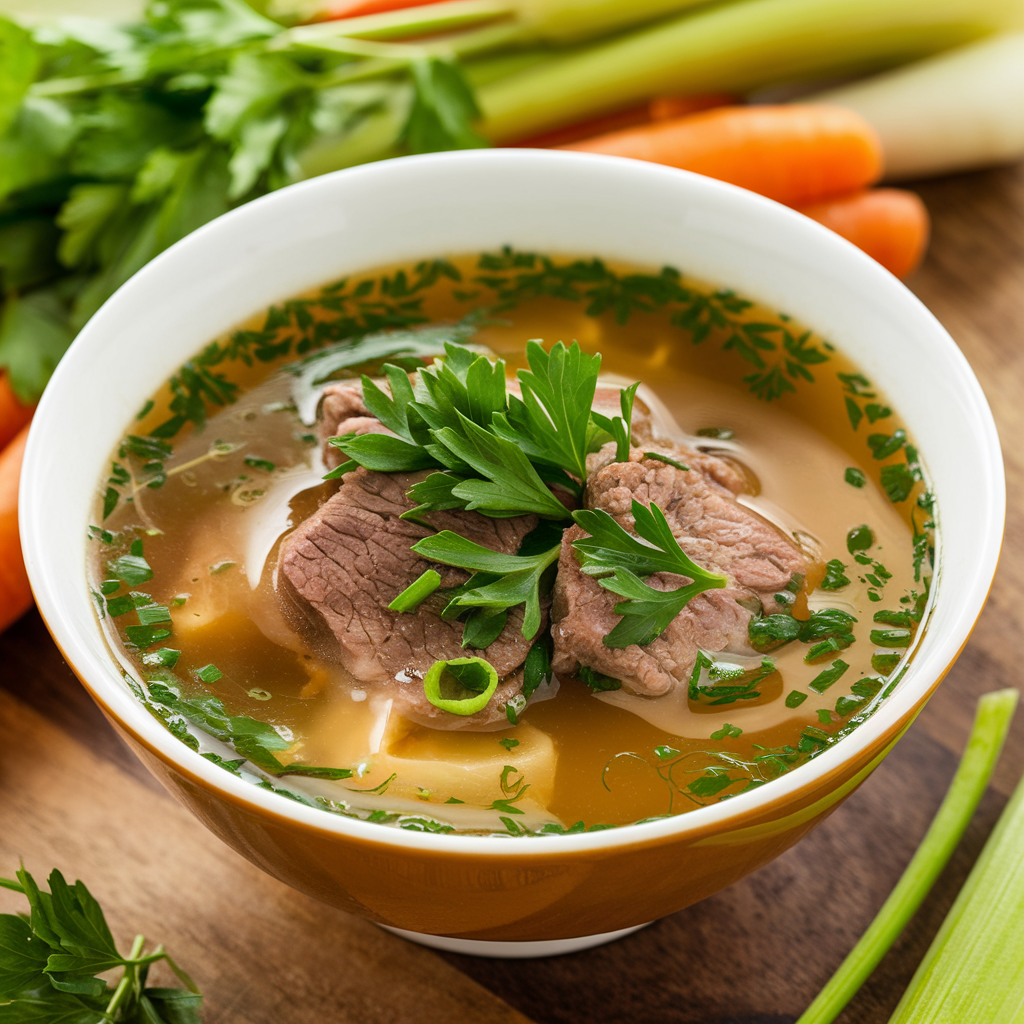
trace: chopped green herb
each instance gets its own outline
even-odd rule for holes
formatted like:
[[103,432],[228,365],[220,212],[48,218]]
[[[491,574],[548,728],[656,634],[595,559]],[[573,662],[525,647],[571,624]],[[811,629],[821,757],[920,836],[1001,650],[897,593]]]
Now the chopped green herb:
[[892,628],[883,630],[871,630],[870,639],[873,644],[883,647],[901,648],[909,646],[913,634],[910,629],[900,628]]
[[912,614],[908,611],[894,611],[882,609],[875,612],[873,616],[873,622],[907,628],[911,628],[913,621]]
[[390,610],[402,613],[410,613],[415,611],[423,601],[439,587],[441,582],[441,575],[434,570],[428,569],[388,605]]
[[676,757],[680,754],[680,750],[667,745],[659,745],[654,748],[654,752],[659,760],[670,760]]
[[796,639],[806,643],[833,638],[852,637],[852,628],[857,619],[843,610],[830,608],[815,611],[805,620],[797,620],[791,615],[779,613],[757,619],[752,619],[748,627],[750,642],[755,649],[761,652],[768,652]]
[[507,750],[505,751],[510,751],[520,744],[520,741],[514,738],[508,737],[499,739],[498,743]]
[[688,695],[690,700],[714,706],[719,706],[734,703],[739,700],[756,699],[762,695],[754,688],[775,670],[775,662],[770,658],[764,658],[758,667],[750,668],[727,662],[717,662],[703,651],[699,651],[689,680]]
[[906,440],[906,433],[902,430],[896,430],[892,435],[878,434],[872,434],[868,436],[868,444],[875,459],[882,460],[892,455],[902,447]]
[[621,689],[621,681],[600,673],[586,666],[580,666],[577,673],[578,678],[594,692],[607,692]]
[[209,685],[218,681],[223,678],[223,674],[216,665],[210,663],[194,671],[194,675],[205,684]]
[[850,668],[849,664],[839,659],[833,662],[831,667],[821,672],[809,683],[809,687],[819,693],[823,693],[836,682],[841,678],[844,673]]
[[219,575],[233,568],[236,564],[234,561],[226,560],[214,564],[209,567],[209,573],[212,575]]
[[735,780],[724,773],[712,773],[701,776],[689,784],[687,788],[694,796],[707,798],[715,796],[732,784]]
[[883,675],[887,675],[894,671],[901,659],[901,655],[896,653],[876,653],[871,657],[871,664],[873,669]]
[[869,549],[874,543],[874,535],[870,528],[866,525],[861,525],[850,530],[847,535],[847,548],[851,554]]
[[712,733],[710,738],[714,740],[722,740],[728,738],[735,738],[740,736],[743,732],[742,728],[726,723],[719,729]]
[[269,473],[273,472],[276,468],[275,464],[268,460],[253,456],[246,456],[244,459],[244,464],[252,468],[262,470]]
[[787,708],[796,708],[806,700],[808,695],[807,694],[793,689],[787,696],[785,700],[785,704]]
[[114,594],[121,588],[121,581],[114,579],[116,580],[106,580],[101,583],[100,588],[101,594],[106,595]]
[[816,709],[816,715],[820,724],[824,724],[826,725],[831,724],[832,720],[831,712],[827,709]]
[[850,580],[845,574],[846,565],[838,559],[831,559],[826,564],[826,574],[820,585],[820,589],[833,591],[838,590],[850,584]]
[[662,462],[682,471],[689,471],[690,467],[668,456],[658,452],[650,451],[643,452],[644,458]]
[[881,472],[881,481],[882,487],[890,501],[895,504],[907,500],[916,482],[910,467],[901,463],[883,466]]
[[107,568],[111,574],[130,586],[135,586],[147,582],[153,578],[153,571],[143,556],[141,550],[141,541],[136,541],[132,548],[139,544],[139,550],[137,554],[133,550],[130,554],[122,556],[108,563]]
[[705,427],[697,429],[696,434],[699,436],[723,440],[732,440],[735,435],[733,430],[729,428],[711,427]]
[[140,649],[146,648],[159,641],[166,639],[171,636],[171,630],[145,625],[131,625],[126,627],[125,631],[129,641]]
[[813,644],[804,656],[804,661],[809,664],[823,657],[847,648],[853,643],[854,638],[852,633],[838,636],[833,636]]
[[171,622],[171,617],[167,606],[151,605],[147,606],[138,608],[137,613],[140,624],[145,625],[155,625]]
[[863,488],[866,483],[866,477],[863,471],[855,467],[849,467],[845,470],[844,477],[845,482],[856,488]]
[[144,665],[152,667],[160,667],[173,668],[180,656],[181,652],[177,650],[166,648],[161,648],[154,652],[148,652],[143,655],[142,661]]
[[524,677],[522,689],[522,695],[528,701],[540,685],[549,684],[552,678],[551,659],[551,645],[549,637],[543,637],[532,645],[524,664]]
[[521,632],[529,640],[539,631],[541,622],[540,591],[548,582],[548,569],[556,562],[560,552],[560,543],[545,551],[529,556],[500,554],[450,531],[445,530],[416,542],[412,549],[426,559],[468,570],[474,573],[466,584],[449,593],[449,602],[442,615],[450,618],[468,609],[477,608],[488,610],[491,615],[524,603],[525,609]]
[[454,797],[450,797],[444,802],[447,804],[464,804],[464,801],[461,800]]

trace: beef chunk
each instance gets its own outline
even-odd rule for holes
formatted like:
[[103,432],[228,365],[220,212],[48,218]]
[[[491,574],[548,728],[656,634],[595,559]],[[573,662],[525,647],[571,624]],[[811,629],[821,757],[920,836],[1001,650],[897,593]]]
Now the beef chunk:
[[[370,414],[363,401],[360,379],[351,379],[330,384],[325,389],[320,403],[317,428],[318,435],[323,445],[324,464],[331,470],[347,459],[341,451],[326,443],[329,438],[343,434],[393,433]],[[386,393],[390,394],[386,380],[375,381]]]
[[461,647],[463,624],[439,617],[446,600],[437,593],[411,614],[392,612],[387,605],[427,568],[435,568],[442,575],[442,587],[458,586],[468,578],[463,571],[430,564],[411,550],[413,543],[437,530],[449,529],[497,552],[516,553],[524,536],[538,524],[535,516],[496,520],[474,512],[440,512],[429,516],[430,528],[398,517],[413,506],[404,493],[422,474],[382,474],[359,469],[347,475],[338,491],[282,542],[279,574],[291,589],[295,609],[312,609],[312,627],[318,629],[326,647],[358,681],[395,697],[397,710],[406,717],[440,728],[477,728],[505,720],[504,706],[522,687],[522,666],[531,643],[521,634],[522,608],[512,611],[501,635],[481,654],[494,666],[502,682],[486,708],[474,716],[460,717],[442,712],[425,699],[421,680],[433,662],[473,654]]
[[[586,534],[575,526],[564,535],[552,607],[555,673],[572,674],[580,664],[621,680],[626,690],[648,696],[662,695],[690,676],[698,650],[753,655],[746,632],[754,607],[777,610],[774,595],[784,590],[795,575],[807,575],[809,561],[797,546],[770,523],[734,500],[732,489],[722,482],[732,480],[734,471],[728,465],[714,466],[714,457],[659,443],[652,448],[691,467],[686,472],[632,450],[629,462],[605,464],[588,478],[584,505],[608,511],[625,529],[633,531],[632,500],[661,507],[683,551],[702,567],[728,575],[731,584],[725,589],[708,591],[694,598],[659,637],[648,645],[614,649],[604,646],[603,639],[619,620],[613,606],[620,600],[581,572],[571,543]],[[673,589],[688,582],[684,577],[659,573],[647,581],[655,589]]]

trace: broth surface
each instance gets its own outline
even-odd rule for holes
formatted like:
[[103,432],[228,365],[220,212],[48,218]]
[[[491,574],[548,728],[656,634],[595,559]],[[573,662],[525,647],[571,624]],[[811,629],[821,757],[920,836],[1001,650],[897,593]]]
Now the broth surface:
[[[644,698],[621,690],[594,694],[578,679],[562,679],[529,705],[516,726],[480,733],[441,732],[400,720],[291,626],[280,610],[274,582],[281,538],[331,495],[312,428],[296,412],[292,363],[332,337],[317,325],[336,325],[352,312],[337,297],[358,292],[358,280],[314,292],[255,317],[221,344],[246,355],[192,368],[211,379],[197,390],[208,417],[201,429],[182,412],[190,379],[185,372],[153,398],[127,433],[96,507],[91,577],[111,647],[147,701],[161,684],[183,699],[214,697],[224,703],[211,731],[191,705],[152,703],[169,726],[229,770],[330,810],[410,828],[520,834],[617,825],[692,809],[768,782],[840,739],[889,693],[916,638],[929,587],[931,504],[916,454],[897,415],[851,363],[824,341],[777,313],[686,281],[693,294],[728,323],[672,322],[677,307],[641,297],[649,308],[593,310],[587,282],[522,288],[516,276],[535,269],[506,257],[497,272],[468,256],[451,262],[452,274],[409,292],[422,270],[401,267],[364,276],[374,283],[361,316],[372,332],[404,302],[428,323],[458,321],[476,307],[493,309],[471,340],[506,359],[510,375],[523,366],[526,339],[562,340],[602,354],[602,374],[625,384],[640,379],[683,434],[744,469],[751,493],[739,499],[799,541],[822,567],[792,606],[798,619],[815,609],[838,608],[855,616],[854,643],[807,662],[808,644],[796,641],[770,653],[776,668],[759,686],[760,697],[717,707],[696,703],[682,684],[666,698]],[[260,773],[236,741],[226,742],[223,715],[247,717],[274,731],[278,760],[339,769],[333,778]],[[134,584],[109,568],[137,550],[152,576]],[[839,560],[850,583],[837,590],[816,589],[828,561]],[[645,270],[618,266],[604,270],[621,297]],[[821,679],[837,662],[847,666],[831,684]]]

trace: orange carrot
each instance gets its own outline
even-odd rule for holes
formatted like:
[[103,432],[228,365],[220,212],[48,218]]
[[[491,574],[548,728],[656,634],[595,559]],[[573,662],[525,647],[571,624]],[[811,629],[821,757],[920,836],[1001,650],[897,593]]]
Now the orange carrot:
[[0,453],[0,632],[7,628],[31,607],[33,598],[23,560],[20,542],[17,513],[18,488],[21,468],[29,427],[25,426],[17,436]]
[[29,423],[34,411],[34,406],[24,406],[14,393],[7,373],[0,373],[0,451],[4,448],[25,424]]
[[325,4],[324,8],[317,14],[314,20],[319,21],[335,20],[389,12],[395,10],[424,6],[438,0],[335,0],[335,2]]
[[517,141],[511,144],[511,148],[550,148],[561,147],[607,133],[647,123],[650,119],[648,103],[590,119]]
[[802,205],[862,188],[878,180],[882,172],[882,151],[875,132],[861,116],[843,108],[806,104],[725,107],[605,135],[588,141],[566,145],[565,149],[630,157],[690,170],[743,187],[789,205]]
[[677,96],[664,96],[656,97],[649,103],[649,115],[651,121],[661,121],[679,118],[700,112],[726,106],[733,106],[739,103],[739,98],[733,95],[724,93],[712,93]]
[[859,192],[827,201],[798,207],[799,211],[827,227],[856,245],[896,276],[902,278],[910,274],[919,264],[925,252],[929,236],[929,216],[925,205],[916,194],[904,190],[885,188]]
[[511,143],[511,148],[553,148],[592,139],[596,136],[655,121],[672,119],[722,106],[735,104],[739,102],[736,96],[715,93],[684,96],[671,96],[657,97],[649,102],[573,124]]

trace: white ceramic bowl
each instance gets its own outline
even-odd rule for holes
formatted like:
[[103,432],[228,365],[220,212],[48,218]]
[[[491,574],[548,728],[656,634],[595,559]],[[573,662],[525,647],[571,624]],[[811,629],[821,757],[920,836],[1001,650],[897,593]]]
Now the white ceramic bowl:
[[[53,376],[31,429],[21,486],[20,519],[26,561],[39,608],[66,657],[98,702],[155,773],[214,830],[256,863],[309,893],[394,927],[470,940],[560,941],[633,927],[707,895],[770,859],[805,833],[865,777],[911,720],[958,655],[982,607],[994,573],[1003,532],[1004,482],[998,438],[985,398],[962,353],[932,315],[902,284],[850,244],[808,219],[751,193],[688,173],[627,160],[542,151],[504,150],[420,156],[359,167],[292,186],[242,207],[195,232],[149,264],[116,293],[85,327]],[[894,403],[917,440],[938,500],[941,548],[933,614],[910,668],[889,700],[861,728],[819,757],[763,788],[673,818],[603,832],[524,841],[414,833],[332,816],[251,786],[203,759],[174,738],[134,699],[108,652],[92,607],[86,580],[86,525],[109,455],[145,398],[205,343],[267,305],[347,274],[422,257],[492,250],[505,243],[526,250],[599,256],[654,266],[668,264],[792,314],[847,352]],[[676,877],[639,891],[629,875],[650,879],[667,856]]]

